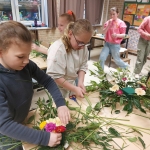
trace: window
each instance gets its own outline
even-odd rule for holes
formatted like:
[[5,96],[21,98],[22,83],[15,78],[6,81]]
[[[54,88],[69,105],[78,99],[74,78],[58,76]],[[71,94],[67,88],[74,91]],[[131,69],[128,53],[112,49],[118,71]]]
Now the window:
[[21,22],[27,26],[34,26],[35,19],[37,22],[37,26],[41,26],[42,24],[44,27],[44,24],[48,25],[47,22],[48,18],[47,14],[49,14],[44,10],[48,10],[43,8],[46,8],[47,4],[47,0],[0,0],[0,21],[14,20],[17,21]]

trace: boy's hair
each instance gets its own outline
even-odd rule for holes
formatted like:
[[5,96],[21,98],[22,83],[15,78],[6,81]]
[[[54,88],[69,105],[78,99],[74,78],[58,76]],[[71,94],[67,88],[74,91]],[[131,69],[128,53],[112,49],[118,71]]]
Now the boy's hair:
[[75,22],[76,21],[76,17],[74,13],[72,12],[74,11],[68,10],[68,12],[60,15],[60,17],[65,17],[66,18],[68,22]]
[[88,32],[92,34],[93,32],[93,28],[91,24],[88,20],[84,19],[79,19],[74,22],[69,23],[66,28],[64,32],[64,35],[62,36],[62,40],[66,48],[66,51],[69,52],[72,50],[72,47],[69,40],[68,35],[68,34],[70,30],[75,34],[73,35],[78,35],[83,33],[84,32]]
[[117,7],[113,7],[109,10],[111,11],[115,11],[118,15],[119,11]]
[[18,22],[14,21],[6,21],[8,22],[0,23],[0,50],[5,50],[9,48],[9,47],[12,43],[19,44],[19,40],[20,41],[27,43],[32,43],[32,37],[30,31],[22,24]]

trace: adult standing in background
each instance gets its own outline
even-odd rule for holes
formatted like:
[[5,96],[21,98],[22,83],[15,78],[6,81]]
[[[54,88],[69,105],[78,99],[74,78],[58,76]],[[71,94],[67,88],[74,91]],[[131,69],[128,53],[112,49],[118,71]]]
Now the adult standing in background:
[[103,69],[104,69],[104,65],[107,58],[110,52],[116,64],[117,65],[122,68],[124,68],[128,67],[128,63],[127,65],[120,57],[120,44],[122,40],[126,35],[125,33],[126,31],[126,25],[123,21],[118,18],[119,13],[118,8],[114,7],[110,9],[111,20],[110,18],[104,25],[103,33],[105,34],[105,44],[101,52],[99,60],[100,60],[100,64],[102,68]]
[[139,42],[138,40],[138,44],[137,48],[138,46],[137,53],[137,58],[134,70],[135,76],[137,78],[139,78],[139,76],[143,67],[147,60],[147,56],[149,55],[150,51],[150,16],[146,17],[145,17],[143,21],[140,26],[139,25],[138,31],[140,35]]

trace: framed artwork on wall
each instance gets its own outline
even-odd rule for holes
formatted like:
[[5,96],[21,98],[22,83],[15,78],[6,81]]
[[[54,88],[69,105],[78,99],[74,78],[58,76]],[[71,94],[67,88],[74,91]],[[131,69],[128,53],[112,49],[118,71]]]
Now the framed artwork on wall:
[[131,26],[133,22],[133,15],[123,15],[123,19],[124,21],[128,21],[130,24]]
[[125,3],[124,10],[124,14],[135,14],[136,13],[137,5],[136,3]]
[[138,26],[140,25],[145,17],[149,15],[150,11],[150,5],[147,5],[139,4],[137,8],[136,15],[135,13],[133,25]]

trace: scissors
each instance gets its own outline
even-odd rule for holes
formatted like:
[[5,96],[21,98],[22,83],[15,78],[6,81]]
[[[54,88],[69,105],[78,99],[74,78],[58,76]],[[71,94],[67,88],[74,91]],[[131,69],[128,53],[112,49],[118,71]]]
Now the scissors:
[[80,106],[77,100],[76,99],[76,95],[70,95],[69,98],[74,101]]

